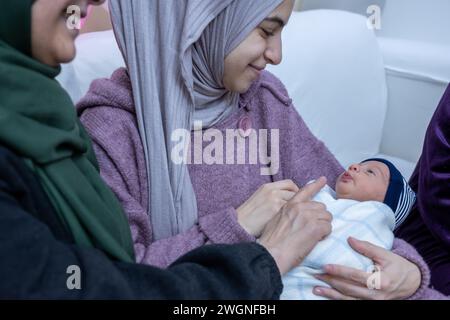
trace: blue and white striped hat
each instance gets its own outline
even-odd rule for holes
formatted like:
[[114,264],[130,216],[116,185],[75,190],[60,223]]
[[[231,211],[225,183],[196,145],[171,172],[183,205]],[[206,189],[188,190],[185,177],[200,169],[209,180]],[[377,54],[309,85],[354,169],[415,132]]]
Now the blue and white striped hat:
[[416,199],[416,195],[398,169],[389,161],[384,159],[378,158],[373,158],[363,161],[362,163],[370,161],[377,161],[385,164],[388,166],[390,173],[390,179],[388,189],[385,197],[384,202],[387,205],[393,210],[395,217],[395,228],[398,228],[405,220],[408,216],[414,204]]

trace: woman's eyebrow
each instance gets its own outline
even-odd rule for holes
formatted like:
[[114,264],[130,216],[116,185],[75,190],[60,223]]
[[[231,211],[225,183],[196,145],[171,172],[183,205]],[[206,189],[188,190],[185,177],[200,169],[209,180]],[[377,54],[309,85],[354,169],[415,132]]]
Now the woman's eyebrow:
[[263,20],[266,21],[278,23],[281,28],[285,26],[286,23],[280,18],[275,16],[276,17],[268,17]]

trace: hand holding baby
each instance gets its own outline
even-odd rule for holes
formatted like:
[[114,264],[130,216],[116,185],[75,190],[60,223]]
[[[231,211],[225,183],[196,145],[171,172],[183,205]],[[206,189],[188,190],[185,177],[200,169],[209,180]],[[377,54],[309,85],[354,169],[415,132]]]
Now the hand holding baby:
[[330,234],[332,217],[323,204],[311,201],[312,198],[326,185],[326,178],[321,178],[316,181],[304,187],[283,206],[278,214],[274,215],[263,231],[259,241],[273,256],[279,268],[281,274],[285,274],[290,270],[301,263],[304,258],[309,254],[316,244]]

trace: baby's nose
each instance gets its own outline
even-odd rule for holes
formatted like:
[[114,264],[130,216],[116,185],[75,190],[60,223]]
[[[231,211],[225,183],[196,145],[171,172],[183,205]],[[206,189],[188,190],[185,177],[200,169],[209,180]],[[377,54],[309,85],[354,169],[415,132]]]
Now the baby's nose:
[[350,166],[349,169],[350,171],[359,172],[360,170],[360,165],[358,164],[354,164]]

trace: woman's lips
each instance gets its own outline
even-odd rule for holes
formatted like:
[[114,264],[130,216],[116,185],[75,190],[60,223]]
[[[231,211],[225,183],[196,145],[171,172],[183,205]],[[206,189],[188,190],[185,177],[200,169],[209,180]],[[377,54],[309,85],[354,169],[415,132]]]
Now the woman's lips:
[[251,69],[255,71],[258,75],[265,69],[263,68],[252,65],[249,65]]

